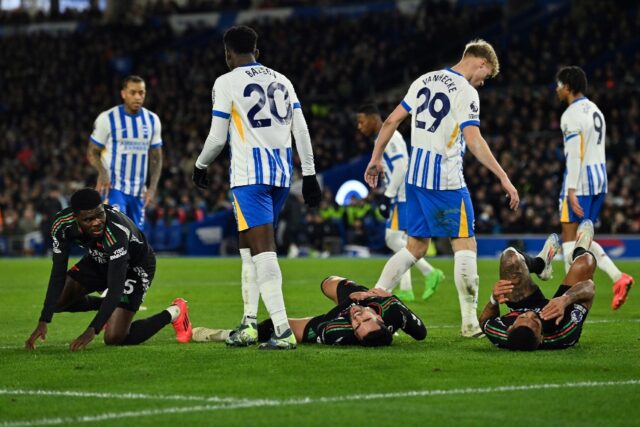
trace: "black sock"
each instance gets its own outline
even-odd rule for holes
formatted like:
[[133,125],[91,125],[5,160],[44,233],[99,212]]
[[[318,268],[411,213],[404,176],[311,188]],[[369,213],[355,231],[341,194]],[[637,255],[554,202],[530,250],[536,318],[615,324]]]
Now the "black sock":
[[267,319],[257,324],[258,334],[258,342],[267,342],[275,330],[273,323],[271,319]]
[[574,260],[579,256],[585,253],[586,252],[588,252],[585,248],[581,247],[576,247],[573,252],[572,255],[572,260]]
[[70,312],[80,312],[95,311],[99,310],[103,300],[104,299],[100,297],[90,296],[85,295],[67,306],[61,311]]
[[148,318],[135,321],[131,323],[129,333],[121,345],[134,345],[142,343],[154,335],[164,327],[171,322],[171,315],[168,311],[164,310],[163,311]]
[[532,257],[525,253],[520,251],[517,251],[524,257],[527,267],[531,273],[541,274],[545,267],[545,263],[543,259],[539,257]]

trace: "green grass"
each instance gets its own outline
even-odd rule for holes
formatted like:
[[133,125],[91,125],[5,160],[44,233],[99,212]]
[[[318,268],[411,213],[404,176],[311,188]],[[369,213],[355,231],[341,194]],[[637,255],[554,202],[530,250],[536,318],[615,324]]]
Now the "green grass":
[[[427,341],[415,342],[405,336],[397,337],[390,349],[334,348],[306,344],[291,352],[259,352],[255,348],[231,349],[220,343],[178,345],[170,325],[144,344],[134,347],[106,347],[98,337],[84,352],[70,353],[67,345],[86,328],[93,314],[56,314],[46,341],[30,354],[22,345],[36,325],[48,280],[50,261],[33,259],[0,260],[0,425],[88,424],[117,425],[288,425],[293,424],[327,426],[360,421],[375,425],[485,425],[494,424],[583,426],[588,425],[637,425],[640,414],[640,383],[518,390],[495,390],[504,386],[640,380],[640,294],[634,288],[626,305],[617,312],[610,311],[611,281],[601,272],[596,273],[597,296],[578,347],[557,352],[514,353],[494,348],[487,340],[470,340],[459,337],[459,310],[452,278],[452,260],[433,260],[433,264],[444,270],[448,277],[430,301],[410,304],[430,328]],[[240,260],[160,258],[156,277],[144,303],[149,309],[138,313],[138,319],[162,310],[178,295],[188,299],[193,325],[231,328],[240,320],[242,309],[239,280]],[[331,274],[344,275],[366,285],[376,281],[385,260],[330,259],[326,260],[282,260],[285,300],[291,318],[319,314],[332,306],[319,292],[319,280]],[[479,261],[482,308],[498,275],[496,261]],[[102,397],[18,395],[15,390],[77,391],[110,393]],[[213,400],[161,400],[157,395],[249,399],[243,402],[219,403]],[[620,268],[639,279],[640,262],[619,262]],[[422,294],[421,275],[413,269],[415,293]],[[443,391],[442,394],[408,396],[405,391]],[[123,396],[126,392],[156,395],[143,399]],[[557,280],[542,289],[550,297],[557,287]],[[369,396],[378,393],[400,393],[396,396]],[[453,391],[470,387],[483,390]],[[558,262],[556,277],[564,268]]]

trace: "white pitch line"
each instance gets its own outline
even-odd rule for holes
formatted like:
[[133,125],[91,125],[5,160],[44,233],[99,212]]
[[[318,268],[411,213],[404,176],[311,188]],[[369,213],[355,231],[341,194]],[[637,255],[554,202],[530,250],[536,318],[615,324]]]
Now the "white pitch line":
[[88,398],[116,399],[137,400],[151,400],[156,401],[160,400],[175,401],[192,401],[203,402],[232,403],[243,402],[254,399],[241,399],[228,397],[208,396],[176,395],[159,395],[135,393],[114,393],[90,392],[67,390],[36,390],[14,389],[0,389],[0,395],[21,396],[69,397]]
[[[420,390],[401,392],[366,394],[315,398],[309,397],[282,400],[274,399],[262,399],[239,401],[227,404],[187,406],[124,412],[82,416],[21,421],[4,421],[0,427],[29,427],[43,425],[53,425],[97,422],[117,419],[197,412],[209,412],[221,410],[230,410],[242,408],[271,407],[332,403],[337,402],[387,399],[394,398],[429,397],[440,396],[496,393],[539,390],[578,388],[613,387],[631,385],[640,385],[640,380],[635,379],[620,381],[606,381],[602,382],[590,381],[567,383],[533,384],[478,388],[439,389],[433,390]],[[207,397],[190,396],[197,399],[207,399]]]

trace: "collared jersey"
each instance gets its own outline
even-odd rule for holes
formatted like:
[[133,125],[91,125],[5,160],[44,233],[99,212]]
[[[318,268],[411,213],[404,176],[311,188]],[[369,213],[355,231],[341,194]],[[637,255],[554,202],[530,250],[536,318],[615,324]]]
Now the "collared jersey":
[[216,79],[212,92],[213,108],[211,115],[230,119],[229,136],[231,150],[230,187],[258,184],[286,187],[291,186],[293,163],[291,129],[294,109],[301,108],[298,98],[292,84],[286,76],[258,63],[252,63],[237,67]]
[[[385,179],[385,183],[388,187],[391,181],[391,177],[396,168],[400,167],[404,169],[403,175],[406,175],[408,160],[408,152],[406,144],[401,134],[396,130],[384,151],[383,156],[384,161],[383,164]],[[392,201],[394,202],[406,202],[405,178],[398,188],[395,196]]]
[[101,160],[104,167],[110,173],[111,187],[128,195],[139,196],[144,193],[148,166],[148,155],[149,149],[162,147],[161,126],[159,117],[148,109],[142,108],[136,115],[127,114],[123,105],[119,105],[101,113],[94,123],[94,129],[90,139],[92,143],[103,149],[101,156]]
[[[595,195],[607,192],[607,178],[605,149],[606,127],[604,116],[595,103],[584,97],[573,101],[562,115],[561,120],[565,151],[567,157],[568,144],[579,144],[579,150],[580,162],[576,192],[578,196]],[[561,193],[561,198],[568,194],[567,183],[568,168],[572,166],[567,160]]]
[[407,183],[431,190],[453,190],[466,187],[463,172],[463,158],[466,147],[461,131],[469,125],[480,126],[480,104],[477,91],[462,75],[449,68],[424,74],[413,82],[401,104],[412,115],[411,154],[407,178]]

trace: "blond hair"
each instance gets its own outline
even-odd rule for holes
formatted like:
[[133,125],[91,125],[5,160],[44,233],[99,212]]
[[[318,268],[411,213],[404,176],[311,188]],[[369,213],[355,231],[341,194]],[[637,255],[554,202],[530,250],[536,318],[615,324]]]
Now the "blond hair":
[[499,73],[500,67],[499,61],[494,49],[491,44],[482,39],[475,39],[466,44],[462,58],[470,56],[486,59],[492,68],[491,78],[495,77]]

